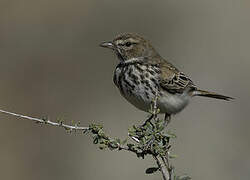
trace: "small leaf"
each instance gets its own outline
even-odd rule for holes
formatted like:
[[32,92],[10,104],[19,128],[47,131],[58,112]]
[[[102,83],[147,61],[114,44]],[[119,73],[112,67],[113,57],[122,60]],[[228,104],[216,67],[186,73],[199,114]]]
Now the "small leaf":
[[127,138],[120,143],[123,145],[125,145],[127,142]]
[[121,140],[118,138],[116,138],[115,141],[119,144],[121,144]]
[[135,132],[137,129],[138,128],[134,125],[133,124],[132,128]]
[[96,144],[97,144],[99,140],[97,136],[95,139],[94,137],[93,143]]
[[127,144],[128,147],[131,148],[135,146],[134,144]]
[[89,129],[85,129],[84,131],[83,129],[83,134],[85,134],[89,132]]
[[176,138],[177,137],[174,133],[168,132],[166,133],[163,134],[163,135],[170,138]]
[[164,130],[165,127],[163,126],[159,126],[158,129],[159,133],[160,132],[163,130]]
[[101,129],[97,132],[99,136],[103,137],[104,135],[104,133],[102,129]]
[[169,154],[169,158],[172,159],[179,157],[178,156],[173,154]]
[[105,149],[106,148],[108,147],[105,145],[100,145],[99,148],[101,150]]
[[157,167],[152,167],[147,169],[146,170],[146,174],[152,174],[159,170],[159,168]]
[[99,140],[98,135],[93,135],[93,143],[96,144],[100,141]]
[[109,144],[109,148],[112,150],[118,148],[118,146],[117,142],[113,141],[110,141]]

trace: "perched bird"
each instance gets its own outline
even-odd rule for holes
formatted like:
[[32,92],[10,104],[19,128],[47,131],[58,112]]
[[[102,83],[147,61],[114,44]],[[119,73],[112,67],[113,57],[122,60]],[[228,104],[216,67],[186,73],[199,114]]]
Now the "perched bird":
[[165,113],[165,119],[170,118],[171,115],[179,112],[187,106],[191,98],[197,96],[201,96],[224,100],[228,101],[234,98],[207,91],[198,89],[191,79],[166,60],[161,57],[148,40],[147,40],[137,34],[129,33],[119,35],[112,41],[101,43],[100,46],[113,50],[119,59],[119,62],[115,69],[113,80],[123,97],[140,110],[148,112],[152,102],[158,95],[157,106],[160,110],[160,113]]

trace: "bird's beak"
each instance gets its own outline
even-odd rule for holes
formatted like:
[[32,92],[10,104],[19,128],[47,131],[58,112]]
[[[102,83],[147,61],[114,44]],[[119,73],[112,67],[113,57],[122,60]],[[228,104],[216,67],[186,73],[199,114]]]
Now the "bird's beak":
[[104,42],[99,45],[102,47],[111,49],[115,49],[115,47],[113,43],[111,42]]

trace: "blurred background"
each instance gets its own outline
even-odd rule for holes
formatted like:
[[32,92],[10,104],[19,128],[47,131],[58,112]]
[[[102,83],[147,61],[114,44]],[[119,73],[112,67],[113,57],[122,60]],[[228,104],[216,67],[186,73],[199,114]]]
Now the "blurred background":
[[[148,38],[162,56],[166,58],[192,78],[199,87],[235,97],[233,103],[203,98],[194,98],[190,105],[181,113],[173,117],[171,128],[178,136],[173,145],[173,152],[179,156],[173,162],[178,174],[186,173],[196,180],[204,180],[217,179],[224,180],[249,179],[250,173],[250,123],[249,119],[250,93],[250,0],[175,0],[157,1],[135,0],[118,1],[76,0],[0,0],[0,108],[6,110],[37,117],[48,116],[52,119],[62,117],[70,122],[75,120],[86,126],[93,122],[104,124],[106,132],[114,137],[126,138],[127,129],[134,124],[141,124],[147,114],[136,109],[122,98],[112,81],[113,72],[118,60],[110,51],[97,47],[100,42],[111,39],[118,34],[124,32],[136,32]],[[155,164],[151,157],[142,160],[127,152],[119,152],[101,151],[93,144],[90,136],[69,134],[59,128],[40,126],[30,121],[0,114],[0,179],[9,180],[48,180],[117,179],[121,180],[134,179],[154,180],[161,179],[160,173],[155,175],[145,175],[145,169]]]

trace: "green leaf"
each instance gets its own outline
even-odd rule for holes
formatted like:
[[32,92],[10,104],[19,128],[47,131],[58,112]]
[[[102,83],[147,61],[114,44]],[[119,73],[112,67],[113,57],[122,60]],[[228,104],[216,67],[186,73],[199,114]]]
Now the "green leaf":
[[134,124],[132,127],[135,132],[137,129],[137,128]]
[[159,170],[159,168],[157,167],[150,167],[152,168],[147,168],[146,170],[146,174],[152,174]]
[[173,154],[169,154],[169,158],[172,159],[179,157],[178,156]]
[[123,145],[125,145],[127,142],[127,138],[120,143]]
[[163,134],[163,135],[170,138],[176,138],[177,137],[174,133],[168,132],[166,133]]
[[98,140],[99,141],[98,137],[95,137],[93,141],[94,144],[98,144]]
[[118,138],[116,138],[115,141],[120,144],[121,144],[121,140]]
[[83,134],[87,134],[89,131],[89,129],[85,129],[84,131],[83,129]]
[[127,144],[128,147],[131,148],[135,146],[134,144]]
[[102,129],[101,128],[98,132],[98,135],[102,137],[104,136],[104,133]]
[[109,143],[109,147],[112,149],[114,149],[118,148],[118,145],[116,141],[110,141]]
[[159,126],[158,129],[159,133],[160,132],[163,130],[164,130],[165,127],[163,126]]
[[107,145],[100,145],[99,148],[101,150],[105,149],[106,147],[107,149]]

